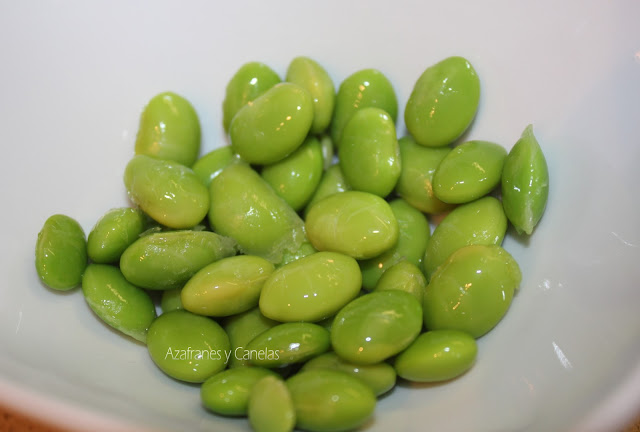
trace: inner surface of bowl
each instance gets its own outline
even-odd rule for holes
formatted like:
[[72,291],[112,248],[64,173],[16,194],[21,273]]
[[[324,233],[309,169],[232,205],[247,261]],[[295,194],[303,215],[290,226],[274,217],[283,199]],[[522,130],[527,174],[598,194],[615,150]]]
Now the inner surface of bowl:
[[550,168],[550,194],[546,214],[529,240],[510,231],[503,246],[519,261],[524,279],[505,319],[479,342],[479,354],[473,370],[458,379],[438,385],[401,385],[379,401],[375,417],[364,430],[463,430],[490,431],[591,429],[614,428],[640,407],[640,390],[626,388],[626,402],[607,403],[640,371],[640,316],[637,312],[640,248],[640,212],[637,200],[640,102],[640,42],[635,22],[640,10],[637,2],[455,2],[278,2],[109,2],[17,3],[4,6],[0,19],[0,95],[1,141],[7,158],[2,173],[5,234],[2,267],[5,278],[0,298],[0,402],[71,429],[146,430],[248,430],[245,420],[216,417],[201,408],[198,386],[173,381],[155,367],[144,346],[123,337],[93,317],[79,290],[66,293],[53,292],[41,284],[33,267],[36,234],[48,216],[60,212],[78,219],[86,233],[109,208],[129,205],[121,177],[131,155],[141,108],[153,95],[170,89],[186,97],[196,107],[203,130],[202,153],[228,143],[223,131],[221,106],[227,81],[244,62],[261,60],[283,76],[291,59],[299,55],[311,56],[327,69],[337,87],[344,78],[362,68],[379,68],[393,83],[399,102],[398,135],[406,134],[402,113],[413,85],[425,68],[451,55],[463,55],[473,64],[481,80],[480,109],[465,139],[490,140],[511,148],[527,125],[532,123]]

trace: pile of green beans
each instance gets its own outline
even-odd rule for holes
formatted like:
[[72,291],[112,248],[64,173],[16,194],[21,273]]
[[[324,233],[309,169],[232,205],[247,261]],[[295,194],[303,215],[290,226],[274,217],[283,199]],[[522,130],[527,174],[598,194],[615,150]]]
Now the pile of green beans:
[[[397,138],[398,101],[390,81],[379,70],[363,69],[346,78],[336,90],[328,72],[314,60],[300,56],[290,63],[284,83],[273,69],[257,61],[243,65],[227,84],[222,120],[231,143],[200,157],[200,120],[188,100],[168,91],[152,98],[142,112],[134,156],[124,170],[124,184],[134,207],[111,209],[96,223],[86,239],[82,227],[69,216],[55,215],[46,220],[36,242],[36,271],[44,284],[54,290],[70,290],[80,285],[88,306],[109,325],[146,346],[153,361],[166,375],[189,383],[201,383],[201,403],[208,410],[223,416],[246,416],[255,431],[341,431],[360,427],[372,417],[377,397],[392,391],[398,378],[419,382],[441,382],[461,376],[475,364],[478,348],[476,342],[503,319],[522,280],[520,266],[501,245],[510,222],[518,235],[531,235],[545,210],[548,192],[548,166],[530,125],[510,151],[490,141],[457,142],[474,120],[480,97],[480,81],[472,65],[463,57],[451,57],[427,68],[417,81],[405,107],[406,137]],[[433,234],[426,216],[441,215]]]

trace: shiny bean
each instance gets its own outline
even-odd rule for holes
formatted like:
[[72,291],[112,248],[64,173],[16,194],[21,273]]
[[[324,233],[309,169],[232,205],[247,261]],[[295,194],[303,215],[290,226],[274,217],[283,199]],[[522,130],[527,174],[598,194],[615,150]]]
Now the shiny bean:
[[396,122],[398,106],[395,92],[390,82],[380,71],[373,69],[364,69],[356,72],[345,79],[341,84],[338,90],[331,127],[331,136],[335,145],[339,148],[343,129],[352,116],[357,110],[369,107],[379,108],[387,112],[394,123]]
[[429,278],[435,271],[453,252],[462,247],[473,244],[500,245],[505,235],[507,227],[507,220],[500,201],[492,197],[485,197],[475,201],[458,207],[446,216],[435,229],[425,251],[424,264],[425,273]]
[[339,252],[357,259],[365,259],[374,257],[386,251],[396,244],[398,237],[398,224],[388,203],[377,195],[358,191],[348,191],[341,193],[334,194],[318,202],[310,209],[305,222],[306,231],[310,241],[317,250]]
[[235,254],[235,243],[232,239],[207,231],[174,231],[154,233],[140,238],[125,250],[120,259],[120,268],[127,280],[139,287],[155,290],[177,289],[183,286],[194,274],[207,265],[215,261]]
[[477,345],[475,339],[468,334],[457,330],[435,330],[421,334],[407,349],[397,356],[394,362],[394,366],[399,376],[410,381],[421,382],[435,382],[449,380],[461,375],[473,366],[477,353]]
[[372,193],[385,198],[394,188],[400,175],[401,167],[399,148],[393,118],[383,110],[378,108],[369,107],[360,109],[353,114],[343,129],[339,151],[340,166],[347,182],[356,190]]
[[200,390],[200,394],[203,405],[211,411],[217,414],[228,416],[245,416],[248,412],[249,396],[255,384],[263,378],[269,376],[277,376],[274,372],[268,369],[257,367],[244,367],[240,368],[230,369],[217,373],[206,380],[202,385]]
[[234,354],[230,358],[229,367],[232,368],[243,366],[247,366],[250,364],[248,355],[245,356],[246,352],[245,348],[251,340],[263,332],[279,324],[278,322],[265,317],[257,307],[246,312],[238,314],[228,318],[224,324],[224,329],[227,333],[229,337]]
[[295,211],[280,198],[266,182],[249,166],[242,164],[232,164],[223,170],[212,182],[210,186],[211,206],[208,217],[214,231],[233,238],[237,241],[240,251],[246,254],[259,256],[275,263],[282,262],[284,252],[296,253],[306,240],[303,222]]
[[342,171],[339,164],[336,164],[329,167],[324,173],[312,197],[305,208],[305,216],[308,215],[309,210],[314,204],[322,199],[335,193],[343,192],[351,189],[344,178]]
[[451,143],[461,135],[471,123],[477,110],[480,96],[480,84],[479,79],[472,65],[465,59],[461,57],[449,57],[426,69],[417,81],[407,102],[404,115],[407,128],[418,144],[430,147],[440,147]]
[[246,255],[241,255],[221,259],[199,270],[186,284],[181,292],[181,300],[185,309],[196,314],[219,317],[228,316],[247,311],[258,305],[261,291],[266,280],[274,272],[274,265],[261,257]]
[[519,233],[531,234],[544,213],[548,197],[549,183],[548,167],[543,153],[533,133],[533,129],[530,124],[525,130],[520,138],[511,150],[505,161],[502,177],[502,201],[507,217]]
[[413,295],[405,292],[395,291],[382,291],[366,294],[354,300],[348,304],[336,315],[331,330],[331,343],[334,351],[343,359],[358,364],[372,364],[380,362],[404,350],[418,335],[422,327],[422,310],[420,305]]
[[268,277],[260,294],[260,309],[266,317],[283,322],[304,321],[310,322],[319,321],[333,315],[346,304],[358,295],[361,285],[361,274],[356,260],[343,254],[331,252],[318,252],[281,267]]
[[288,68],[286,76],[286,81],[296,84],[306,89],[312,95],[314,116],[310,132],[314,134],[319,134],[326,130],[330,123],[332,116],[335,103],[335,88],[333,82],[325,69],[315,61],[306,57],[297,57],[293,59]]
[[397,290],[406,292],[414,296],[419,303],[422,304],[423,297],[426,286],[426,280],[420,268],[408,261],[401,261],[389,267],[382,275],[375,286],[375,291]]
[[440,163],[451,151],[450,147],[433,148],[421,146],[410,137],[404,137],[399,140],[399,145],[402,164],[400,176],[395,188],[396,193],[414,207],[423,212],[430,214],[439,214],[450,210],[454,206],[443,202],[435,196],[433,181],[434,174]]
[[262,177],[284,201],[296,211],[302,209],[311,198],[315,191],[322,177],[323,169],[323,163],[322,148],[317,138],[310,136],[305,141],[297,150],[285,158],[273,164],[264,167],[261,172]]
[[296,322],[280,324],[269,329],[260,334],[250,341],[245,352],[250,358],[250,363],[257,366],[274,367],[303,362],[328,350],[330,345],[329,332],[322,327],[311,323]]
[[192,169],[196,175],[207,188],[213,179],[227,166],[233,161],[234,157],[230,146],[225,146],[214,150],[199,158],[193,165]]
[[97,263],[113,263],[118,261],[126,248],[132,244],[144,231],[146,227],[146,218],[142,211],[138,209],[128,208],[117,208],[109,211],[99,220],[89,234],[87,242],[87,249],[88,255],[92,262]]
[[268,376],[263,378],[255,384],[250,393],[248,407],[248,415],[250,424],[255,432],[289,432],[293,431],[296,421],[294,405],[288,388],[283,380],[274,376]]
[[82,281],[82,290],[87,303],[96,315],[113,328],[141,342],[146,342],[148,328],[156,317],[154,304],[146,292],[128,282],[117,267],[101,264],[90,264],[86,269]]
[[399,231],[397,243],[390,249],[377,257],[359,262],[362,273],[363,287],[368,290],[372,290],[376,285],[382,274],[390,267],[403,260],[407,261],[421,268],[425,250],[430,236],[430,229],[426,216],[402,199],[394,199],[389,204],[398,223]]
[[395,370],[390,364],[383,362],[368,365],[364,365],[351,363],[341,358],[334,352],[329,352],[313,358],[304,364],[300,372],[311,370],[333,370],[347,373],[359,379],[372,389],[377,397],[389,391],[395,386],[396,380],[396,374]]
[[178,380],[195,383],[200,383],[224,369],[227,362],[227,353],[231,352],[228,337],[220,325],[209,318],[178,310],[160,315],[150,326],[147,336],[147,347],[153,361],[164,373]]
[[146,106],[141,114],[139,128],[136,139],[135,148],[136,155],[145,155],[160,159],[172,161],[188,167],[192,166],[199,154],[201,141],[201,133],[199,120],[196,112],[192,105],[183,97],[171,92],[166,92],[154,96]]
[[433,179],[435,195],[444,202],[457,204],[469,202],[479,198],[490,192],[499,184],[505,158],[507,154],[506,150],[500,145],[485,141],[469,141],[456,147],[442,160],[435,173]]
[[125,171],[124,180],[130,199],[152,218],[161,224],[171,228],[180,229],[193,227],[202,221],[206,216],[209,206],[209,196],[205,187],[191,169],[174,162],[154,159],[144,155],[137,155],[128,164]]
[[290,83],[282,83],[276,85],[257,98],[253,102],[242,107],[236,114],[230,126],[230,138],[233,151],[239,154],[242,159],[251,164],[272,164],[284,158],[293,152],[302,144],[308,133],[313,120],[313,100],[307,91],[298,85]]
[[281,82],[281,80],[277,73],[265,64],[257,62],[250,62],[241,66],[231,79],[227,85],[222,108],[223,110],[223,126],[225,131],[228,132],[233,118],[238,111],[248,103],[252,101],[277,84]]
[[375,409],[376,399],[372,390],[360,380],[344,372],[318,369],[301,372],[288,379],[286,383],[293,401],[297,425],[301,429],[314,432],[345,431],[354,429],[364,424],[372,415]]
[[48,218],[38,234],[35,251],[35,264],[38,275],[44,284],[53,289],[67,291],[80,285],[87,264],[87,248],[84,231],[77,221],[65,215],[58,214]]
[[507,312],[515,291],[520,283],[522,276],[518,265],[511,255],[498,245],[470,245],[457,250],[443,263],[433,275],[425,293],[423,306],[425,327],[430,330],[450,329],[464,331],[477,338],[485,334],[495,326]]

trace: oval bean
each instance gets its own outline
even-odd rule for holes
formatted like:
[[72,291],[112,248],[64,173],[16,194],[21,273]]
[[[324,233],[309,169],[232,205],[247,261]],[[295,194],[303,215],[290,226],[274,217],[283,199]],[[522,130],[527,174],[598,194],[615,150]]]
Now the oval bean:
[[99,220],[89,234],[87,242],[87,250],[89,258],[95,263],[110,263],[117,262],[126,248],[132,244],[144,231],[146,227],[146,219],[142,211],[138,209],[128,208],[117,208],[109,211]]
[[310,133],[317,134],[321,133],[326,130],[330,123],[332,116],[335,103],[335,88],[333,82],[325,69],[319,64],[310,58],[304,57],[297,57],[293,59],[288,68],[286,76],[286,81],[296,84],[306,89],[309,93],[313,101],[313,107],[314,115]]
[[260,294],[260,309],[266,317],[283,322],[304,321],[312,322],[319,321],[333,315],[346,304],[358,295],[361,285],[361,275],[356,260],[343,254],[330,252],[318,252],[281,267],[268,277]]
[[151,234],[140,238],[125,250],[120,259],[120,268],[127,280],[139,287],[155,290],[162,290],[180,288],[197,272],[202,268],[215,261],[235,254],[235,242],[230,238],[206,231],[175,231]]
[[329,352],[313,358],[304,364],[300,372],[311,370],[333,370],[347,373],[359,379],[372,389],[377,397],[389,391],[395,386],[396,380],[396,374],[395,370],[390,364],[383,362],[368,365],[364,365],[351,363],[341,358],[334,352]]
[[506,150],[500,145],[485,141],[468,141],[454,148],[440,163],[433,177],[434,193],[443,202],[456,204],[470,202],[485,195],[494,189],[500,182],[504,161],[507,154]]
[[380,108],[389,114],[395,124],[397,117],[397,101],[394,89],[390,82],[380,71],[373,69],[364,69],[356,72],[345,79],[341,84],[338,90],[331,126],[331,136],[335,145],[339,148],[343,130],[344,127],[356,111],[363,108],[370,107]]
[[253,164],[272,164],[284,158],[293,152],[302,144],[308,133],[313,120],[313,102],[308,92],[300,86],[290,83],[282,83],[276,85],[257,98],[253,102],[242,107],[236,114],[230,126],[230,138],[233,151],[239,154],[244,161]]
[[87,264],[87,248],[84,231],[77,221],[65,215],[58,214],[50,217],[46,220],[41,230],[38,234],[35,251],[35,264],[38,275],[43,283],[50,288],[64,291],[72,289],[80,285]]
[[430,277],[441,264],[455,251],[460,248],[471,244],[500,245],[506,233],[507,225],[507,220],[499,200],[492,197],[485,197],[475,201],[458,207],[446,216],[435,229],[433,234],[427,245],[423,262],[426,276]]
[[241,255],[221,259],[208,265],[200,270],[186,283],[181,293],[181,300],[185,309],[196,314],[219,317],[232,315],[246,311],[258,305],[261,291],[266,280],[274,272],[274,265],[261,257],[246,255]]
[[335,317],[331,330],[331,343],[335,352],[343,359],[358,364],[372,364],[380,362],[404,350],[418,335],[422,327],[422,308],[413,295],[400,291],[379,291],[364,295],[347,304]]
[[228,369],[215,374],[206,380],[202,385],[200,391],[200,395],[203,405],[212,412],[222,415],[229,416],[245,416],[248,412],[249,396],[255,384],[263,378],[269,376],[277,376],[276,373],[268,369],[257,367],[244,367],[242,368]]
[[312,323],[295,322],[291,323],[280,324],[269,329],[260,334],[250,341],[246,348],[249,352],[250,363],[257,366],[270,367],[282,366],[287,364],[304,362],[310,358],[327,351],[330,345],[329,332],[324,328]]
[[303,222],[295,211],[282,200],[264,180],[253,169],[243,164],[232,164],[213,180],[210,186],[211,206],[208,217],[214,231],[233,238],[237,241],[240,251],[246,254],[259,256],[275,263],[281,262],[286,251],[293,253],[297,252],[306,240]]
[[200,151],[201,137],[200,123],[196,112],[192,105],[180,95],[170,92],[166,92],[154,96],[145,107],[140,118],[140,122],[135,144],[135,154],[150,156],[159,159],[172,161],[188,167],[192,166],[196,160]]
[[205,217],[209,208],[209,198],[207,189],[201,182],[191,169],[174,162],[154,159],[144,155],[137,155],[128,164],[125,171],[124,180],[130,199],[152,218],[161,224],[171,228],[180,229],[193,227],[202,221]]
[[487,333],[503,318],[512,300],[514,292],[520,283],[522,276],[518,265],[511,255],[499,246],[493,245],[470,245],[457,250],[441,265],[433,275],[425,293],[423,306],[425,327],[430,330],[450,329],[464,331],[477,338]]
[[533,133],[532,125],[528,125],[520,138],[511,150],[505,161],[502,179],[502,200],[506,216],[519,233],[531,234],[534,228],[542,217],[547,203],[549,184],[549,177],[547,164],[543,153]]
[[426,286],[426,280],[421,270],[415,265],[408,261],[400,261],[387,269],[379,279],[375,287],[375,291],[397,290],[406,292],[414,296],[419,303],[422,304],[423,297]]
[[422,334],[404,351],[396,357],[394,365],[399,376],[410,381],[421,382],[434,382],[450,380],[461,375],[472,367],[477,354],[477,345],[475,339],[466,333],[455,330],[434,330]]
[[207,188],[213,179],[227,166],[234,160],[234,156],[230,146],[225,146],[214,150],[208,153],[196,161],[192,168],[194,173]]
[[318,202],[310,209],[305,223],[306,231],[310,241],[317,250],[339,252],[357,259],[365,259],[377,256],[394,246],[398,238],[398,224],[388,203],[378,196],[369,193],[357,191],[348,191],[341,193],[334,194]]
[[345,180],[339,164],[336,164],[329,167],[324,173],[312,197],[305,208],[305,216],[307,215],[311,207],[317,202],[326,197],[337,193],[352,190]]
[[401,167],[399,148],[393,118],[382,109],[370,107],[358,109],[344,126],[341,138],[339,150],[340,165],[345,178],[354,190],[358,190],[375,194],[385,198],[394,188],[400,175]]
[[364,424],[371,416],[375,408],[376,399],[372,390],[357,378],[343,372],[330,370],[309,370],[297,374],[287,380],[286,384],[289,389],[295,410],[297,426],[302,429],[314,432],[345,431],[354,429]]
[[424,146],[433,147],[445,146],[461,136],[471,123],[477,110],[480,96],[480,83],[477,75],[471,64],[465,59],[461,57],[449,57],[426,69],[417,81],[405,107],[405,123],[409,131],[418,143]]
[[277,73],[265,64],[258,62],[250,62],[241,66],[231,79],[226,87],[225,97],[223,103],[223,125],[225,132],[228,132],[233,118],[238,111],[248,103],[252,101],[280,82],[281,80]]
[[295,411],[289,390],[284,381],[278,377],[272,376],[268,376],[263,378],[254,385],[249,396],[248,413],[249,421],[252,427],[255,432],[289,432],[293,431],[295,424]]
[[263,332],[279,324],[278,322],[265,317],[257,307],[246,312],[238,314],[228,318],[224,324],[224,329],[229,337],[234,354],[230,358],[229,367],[232,368],[250,365],[248,356],[245,348],[251,340]]
[[178,380],[195,383],[200,383],[224,369],[227,361],[226,355],[230,352],[230,345],[228,337],[219,324],[209,318],[193,314],[186,311],[174,311],[161,315],[153,321],[148,331],[147,338],[147,347],[153,361],[164,373]]
[[310,136],[305,141],[297,150],[285,158],[273,164],[263,167],[261,174],[263,178],[284,201],[296,211],[301,210],[311,198],[321,179],[323,171],[323,164],[322,149],[317,138]]
[[118,268],[109,265],[99,264],[90,264],[86,269],[82,281],[82,290],[87,303],[96,315],[113,328],[141,342],[145,342],[148,330],[156,315],[154,304],[148,294],[143,290],[133,285],[126,280]]

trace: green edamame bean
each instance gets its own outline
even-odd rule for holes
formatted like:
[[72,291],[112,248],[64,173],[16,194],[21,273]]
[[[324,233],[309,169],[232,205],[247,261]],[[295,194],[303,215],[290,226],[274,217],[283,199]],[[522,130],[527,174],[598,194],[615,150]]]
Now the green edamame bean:
[[186,283],[181,293],[181,299],[185,309],[196,314],[211,316],[228,316],[247,311],[257,306],[262,288],[266,280],[274,272],[274,265],[261,257],[246,255],[241,255],[221,259],[201,269]]
[[286,250],[284,251],[282,260],[276,267],[278,268],[295,261],[299,259],[313,254],[318,251],[307,241],[302,244],[298,250],[293,252]]
[[164,373],[178,380],[195,383],[200,383],[224,369],[227,362],[227,354],[231,352],[229,338],[219,324],[209,318],[193,314],[186,311],[179,310],[163,314],[154,320],[147,333],[147,347],[153,361]]
[[376,401],[373,391],[359,379],[343,372],[330,370],[309,370],[297,374],[286,381],[294,404],[297,426],[301,429],[314,432],[328,432],[352,430],[364,424],[374,412]]
[[339,164],[335,164],[328,168],[323,175],[312,197],[305,208],[305,216],[308,215],[309,210],[314,204],[322,199],[335,193],[343,192],[351,189],[344,178]]
[[82,281],[82,289],[86,302],[99,318],[115,329],[141,342],[146,342],[147,332],[156,315],[154,304],[148,294],[143,290],[133,285],[126,280],[118,268],[109,265],[99,264],[90,264],[86,269]]
[[174,231],[151,234],[140,238],[125,250],[120,259],[120,268],[127,280],[139,287],[155,290],[175,289],[183,286],[194,274],[207,265],[215,261],[235,254],[235,243],[232,239],[207,231]]
[[413,295],[402,291],[376,291],[362,296],[349,303],[337,314],[331,329],[331,343],[335,352],[343,359],[358,364],[372,364],[380,362],[404,350],[418,335],[422,327],[422,310],[420,305]]
[[242,107],[236,114],[230,126],[231,149],[240,155],[242,159],[251,164],[272,164],[284,158],[293,152],[302,144],[308,133],[313,120],[313,102],[310,95],[304,88],[292,83],[281,83],[276,85],[257,98],[253,102]]
[[387,269],[379,279],[375,287],[375,291],[398,290],[406,292],[414,296],[419,303],[422,304],[424,292],[427,284],[426,279],[421,270],[415,265],[408,261],[400,261]]
[[208,409],[217,414],[228,416],[247,416],[249,399],[251,391],[257,382],[263,378],[269,376],[277,376],[276,373],[268,369],[257,367],[244,367],[242,368],[230,369],[217,373],[206,380],[202,385],[200,390],[200,394],[203,405]]
[[404,137],[399,140],[399,145],[402,164],[401,173],[395,188],[396,193],[414,207],[423,212],[430,214],[444,213],[454,206],[443,202],[434,195],[433,175],[441,162],[451,150],[449,147],[433,148],[421,146],[410,137]]
[[356,190],[372,193],[385,198],[394,188],[400,175],[401,170],[400,153],[393,119],[384,110],[370,107],[361,109],[354,113],[343,129],[339,150],[340,165],[346,181]]
[[35,264],[38,275],[44,284],[53,289],[67,291],[80,285],[87,264],[87,248],[84,231],[77,221],[65,215],[58,214],[48,218],[38,234],[35,251]]
[[447,329],[464,331],[477,338],[485,334],[495,326],[507,312],[515,290],[520,283],[522,277],[518,264],[504,249],[496,245],[470,245],[457,250],[435,271],[425,292],[423,307],[424,311],[424,323],[429,330]]
[[431,147],[445,146],[461,136],[471,123],[477,110],[480,96],[480,83],[477,75],[471,64],[465,59],[461,57],[450,57],[426,69],[417,81],[409,98],[405,110],[405,123],[410,133],[420,145]]
[[241,66],[228,83],[223,104],[223,125],[225,132],[228,132],[233,118],[238,111],[248,103],[252,101],[277,84],[281,82],[279,75],[265,64],[257,62],[250,62]]
[[402,199],[397,199],[390,202],[389,204],[398,223],[399,233],[396,245],[382,254],[374,258],[359,262],[362,273],[363,287],[368,290],[372,290],[376,285],[382,274],[390,267],[403,260],[410,262],[421,268],[424,254],[430,235],[430,229],[426,216]]
[[259,256],[275,263],[282,261],[285,250],[295,254],[306,240],[303,222],[295,211],[282,200],[273,190],[253,169],[243,164],[231,164],[213,180],[210,186],[211,206],[208,217],[214,231],[233,238],[237,241],[240,251],[246,254]]
[[200,123],[196,112],[191,104],[183,97],[171,92],[167,92],[156,95],[152,98],[144,109],[141,115],[139,129],[136,138],[135,149],[135,155],[145,155],[160,159],[172,161],[190,167],[196,160],[200,151],[201,137]]
[[309,133],[318,134],[326,130],[331,121],[336,98],[334,84],[326,70],[320,65],[312,59],[305,57],[297,57],[293,59],[288,68],[286,76],[286,81],[296,84],[306,89],[312,96],[314,116],[311,128]]
[[206,215],[209,207],[209,198],[207,190],[192,170],[183,165],[173,162],[155,159],[144,155],[137,155],[128,164],[125,171],[124,180],[130,199],[152,218],[161,224],[171,228],[180,229],[193,227],[202,221]]
[[230,358],[229,367],[232,368],[249,365],[249,357],[245,348],[251,340],[263,332],[279,324],[278,322],[265,317],[257,307],[246,312],[229,317],[224,324],[224,329],[229,337],[234,354]]
[[368,365],[364,365],[351,363],[341,358],[335,352],[329,352],[313,358],[304,364],[300,372],[311,370],[333,370],[347,373],[359,379],[372,389],[376,396],[380,396],[393,388],[396,382],[396,373],[394,368],[389,364],[384,362]]
[[329,332],[322,327],[311,323],[296,322],[280,324],[269,329],[260,334],[250,341],[246,348],[249,352],[250,358],[250,363],[257,366],[270,367],[282,366],[287,364],[304,362],[310,358],[327,351],[330,345]]
[[320,142],[314,137],[308,137],[300,147],[287,157],[273,164],[264,167],[260,173],[263,178],[284,201],[297,211],[303,208],[311,198],[322,177],[323,169],[323,160]]
[[267,376],[258,381],[252,389],[249,397],[248,412],[249,421],[252,427],[255,432],[289,432],[293,431],[295,424],[295,411],[289,390],[284,381],[278,377],[272,376]]
[[163,314],[169,312],[176,310],[183,310],[184,308],[181,299],[181,294],[182,288],[175,288],[177,289],[164,290],[162,293],[160,306]]
[[143,233],[146,227],[146,218],[142,211],[138,209],[128,208],[117,208],[109,211],[98,221],[88,236],[87,245],[87,250],[89,258],[95,263],[110,263],[117,262],[124,251],[130,245]]
[[435,229],[433,234],[427,245],[423,262],[426,276],[429,278],[435,271],[453,252],[462,247],[473,244],[500,245],[506,233],[507,225],[507,220],[500,201],[492,197],[485,197],[478,200],[458,207],[446,216]]
[[380,71],[373,69],[364,69],[356,72],[345,79],[341,84],[337,94],[333,117],[331,125],[331,136],[335,145],[339,148],[342,135],[343,129],[352,116],[357,110],[369,107],[379,108],[388,113],[395,124],[397,117],[397,101],[395,92],[390,82]]
[[316,203],[309,211],[305,224],[307,234],[310,241],[317,250],[339,252],[357,259],[368,259],[379,255],[395,245],[398,238],[398,224],[388,203],[379,196],[365,192],[355,191],[334,194]]
[[495,188],[500,182],[504,161],[507,154],[506,150],[500,145],[485,141],[468,141],[454,148],[441,162],[433,176],[434,192],[437,197],[444,202],[458,204],[472,201],[485,195]]
[[302,321],[313,322],[322,320],[334,314],[358,295],[361,285],[361,274],[356,260],[343,254],[331,252],[318,252],[281,267],[268,277],[260,294],[260,309],[266,317],[283,322]]
[[234,156],[230,146],[226,146],[214,150],[208,153],[196,161],[193,166],[192,169],[194,173],[207,188],[213,179],[227,166],[233,161]]
[[506,216],[519,233],[530,235],[544,213],[548,197],[549,183],[548,167],[543,153],[533,133],[532,125],[529,125],[509,153],[505,161],[502,177],[502,200]]
[[410,381],[421,382],[434,382],[450,380],[461,375],[472,367],[477,354],[477,345],[475,339],[466,333],[455,330],[434,330],[422,334],[404,351],[396,357],[394,365],[399,376]]

